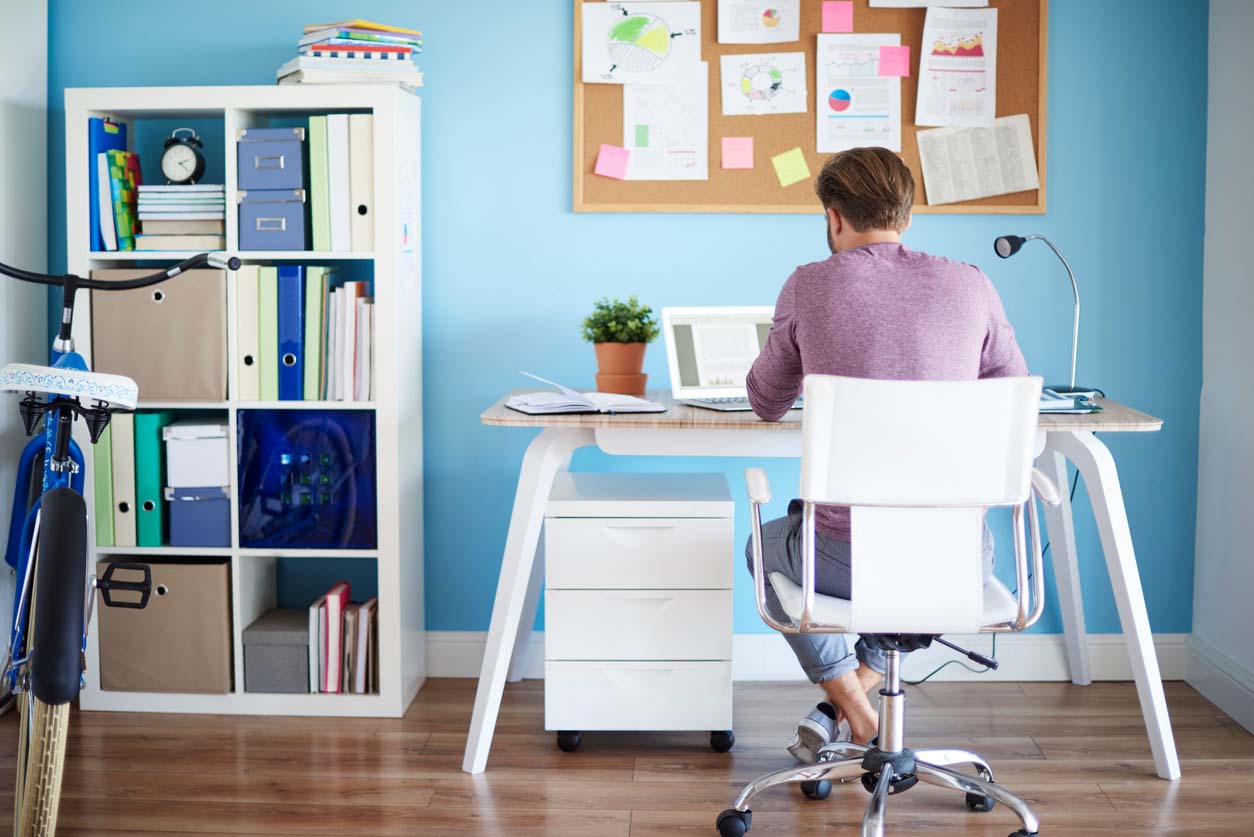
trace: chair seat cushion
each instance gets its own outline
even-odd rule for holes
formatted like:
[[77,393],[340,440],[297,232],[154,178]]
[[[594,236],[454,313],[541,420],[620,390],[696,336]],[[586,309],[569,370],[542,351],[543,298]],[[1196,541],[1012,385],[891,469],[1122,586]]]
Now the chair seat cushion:
[[[983,623],[987,625],[1003,624],[1014,621],[1018,611],[1017,600],[1004,584],[994,578],[989,578],[983,589]],[[851,618],[851,600],[816,594],[812,614],[813,621],[820,624],[848,625]],[[770,573],[769,578],[784,610],[794,621],[800,619],[803,607],[801,587],[781,573]]]

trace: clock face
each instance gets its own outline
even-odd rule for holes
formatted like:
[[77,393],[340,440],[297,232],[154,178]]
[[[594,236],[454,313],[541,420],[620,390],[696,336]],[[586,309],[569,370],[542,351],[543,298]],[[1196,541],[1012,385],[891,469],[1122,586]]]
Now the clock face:
[[161,162],[162,172],[166,179],[175,183],[187,181],[193,177],[196,167],[196,156],[193,148],[182,144],[175,144],[164,150]]

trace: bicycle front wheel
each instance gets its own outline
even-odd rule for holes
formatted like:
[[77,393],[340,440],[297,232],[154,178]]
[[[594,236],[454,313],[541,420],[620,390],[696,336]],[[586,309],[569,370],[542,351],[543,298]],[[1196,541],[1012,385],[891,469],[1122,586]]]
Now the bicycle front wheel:
[[25,753],[26,758],[19,761],[18,784],[22,787],[19,830],[20,837],[49,837],[55,835],[69,722],[70,704],[50,705],[28,692],[21,700],[21,725],[19,753]]

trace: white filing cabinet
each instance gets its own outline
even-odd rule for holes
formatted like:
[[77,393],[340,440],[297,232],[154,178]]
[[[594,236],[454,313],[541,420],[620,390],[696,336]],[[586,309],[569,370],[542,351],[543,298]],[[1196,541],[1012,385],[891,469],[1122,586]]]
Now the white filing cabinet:
[[721,752],[732,747],[732,591],[735,562],[734,505],[723,474],[560,473],[555,481],[545,515],[546,596],[545,601],[545,728],[557,732],[560,749],[574,751],[586,730],[710,730],[712,747]]

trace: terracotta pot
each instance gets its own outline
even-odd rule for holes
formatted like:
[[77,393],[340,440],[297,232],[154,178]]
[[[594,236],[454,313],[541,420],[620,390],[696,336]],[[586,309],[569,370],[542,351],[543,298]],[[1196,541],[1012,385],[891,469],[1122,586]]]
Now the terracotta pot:
[[598,372],[596,382],[598,391],[612,393],[640,396],[644,395],[648,376],[641,373],[646,343],[594,343],[598,364]]

